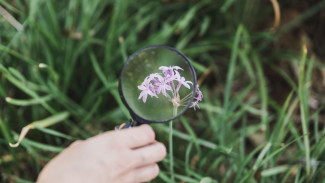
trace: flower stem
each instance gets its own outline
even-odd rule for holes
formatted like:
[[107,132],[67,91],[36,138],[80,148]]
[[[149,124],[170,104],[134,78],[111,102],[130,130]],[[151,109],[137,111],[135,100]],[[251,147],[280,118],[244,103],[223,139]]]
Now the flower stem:
[[[173,151],[173,122],[172,120],[169,124],[169,151],[170,169],[171,179],[171,183],[174,183],[175,182],[174,169]],[[176,116],[177,114],[177,107],[174,106],[173,109],[173,115]]]
[[[184,101],[190,99],[190,98],[192,96],[193,93],[191,92],[181,99],[181,103],[185,103]],[[186,103],[187,103],[187,102]]]

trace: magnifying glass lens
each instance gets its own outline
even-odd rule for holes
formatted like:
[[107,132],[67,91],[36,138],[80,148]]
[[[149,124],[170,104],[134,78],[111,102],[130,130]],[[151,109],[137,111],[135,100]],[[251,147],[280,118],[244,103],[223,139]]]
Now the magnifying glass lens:
[[124,102],[130,111],[131,114],[144,120],[149,123],[152,122],[164,122],[169,121],[181,114],[188,108],[192,101],[194,96],[196,85],[196,76],[193,67],[185,56],[173,48],[162,46],[151,46],[140,50],[131,56],[123,69],[120,81],[120,93]]

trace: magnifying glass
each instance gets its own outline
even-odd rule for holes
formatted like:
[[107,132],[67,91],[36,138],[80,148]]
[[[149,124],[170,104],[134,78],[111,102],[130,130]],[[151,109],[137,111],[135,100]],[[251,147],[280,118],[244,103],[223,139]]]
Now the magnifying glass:
[[133,119],[126,123],[116,127],[117,130],[134,126],[137,126],[141,124],[160,123],[168,122],[180,116],[191,106],[196,93],[197,85],[196,73],[188,58],[183,54],[174,48],[166,46],[159,45],[157,46],[149,46],[139,50],[129,57],[122,70],[119,82],[119,91],[121,99],[129,111]]

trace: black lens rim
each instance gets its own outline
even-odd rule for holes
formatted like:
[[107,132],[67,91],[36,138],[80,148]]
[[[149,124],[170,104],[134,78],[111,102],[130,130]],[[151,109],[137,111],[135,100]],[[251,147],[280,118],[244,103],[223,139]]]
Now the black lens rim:
[[[129,111],[133,119],[134,120],[138,122],[147,124],[154,123],[162,123],[171,121],[181,116],[190,106],[193,100],[196,93],[197,87],[197,80],[196,73],[193,66],[190,61],[184,54],[172,47],[164,45],[152,45],[141,49],[132,54],[124,65],[119,79],[119,84],[118,88],[120,96],[122,101]],[[151,120],[141,117],[133,111],[129,105],[124,97],[124,95],[122,89],[122,83],[124,76],[124,75],[126,68],[133,58],[141,52],[145,50],[152,49],[154,48],[162,48],[167,49],[173,51],[183,58],[184,60],[188,65],[190,69],[190,71],[193,77],[193,81],[194,91],[192,96],[189,101],[187,106],[179,113],[174,117],[169,119],[163,120]]]

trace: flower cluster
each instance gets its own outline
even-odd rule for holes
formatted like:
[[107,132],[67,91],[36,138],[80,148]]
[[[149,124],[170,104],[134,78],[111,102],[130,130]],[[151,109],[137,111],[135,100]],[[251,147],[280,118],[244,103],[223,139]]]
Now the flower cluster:
[[[182,106],[186,105],[192,94],[191,92],[186,96],[180,100],[179,90],[183,86],[189,90],[193,84],[191,81],[186,81],[186,79],[180,75],[179,71],[184,69],[178,66],[162,66],[158,68],[163,72],[161,73],[153,73],[146,77],[142,83],[138,88],[141,92],[138,98],[139,100],[141,99],[145,103],[149,94],[150,97],[154,97],[158,98],[158,95],[161,94],[167,98],[171,102],[172,102],[175,107]],[[197,86],[196,92],[198,96],[196,97],[194,102],[190,107],[195,109],[195,106],[198,106],[198,102],[202,100],[202,93]]]

